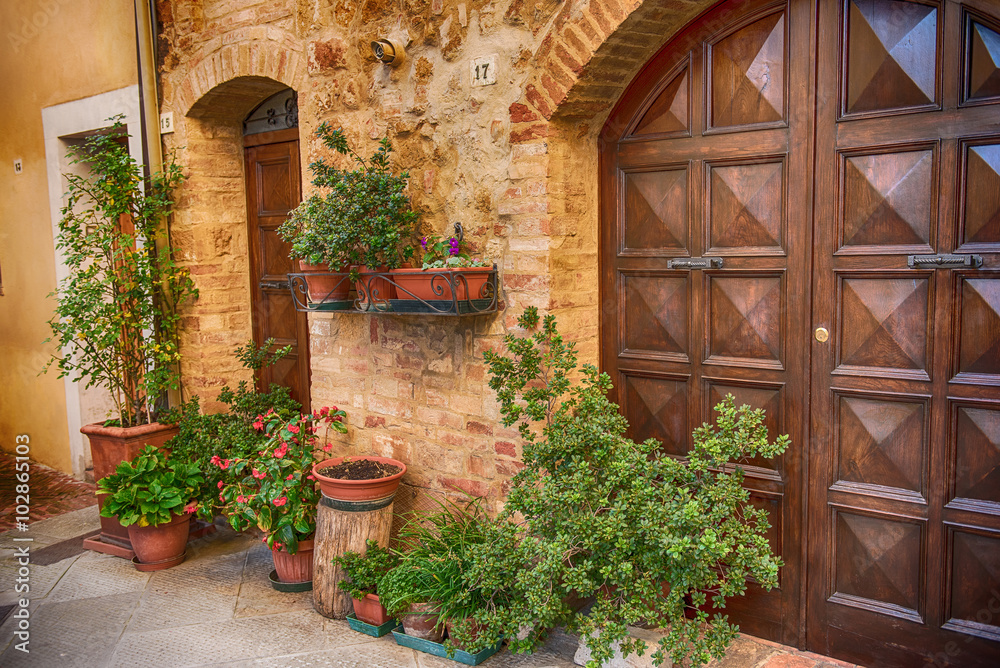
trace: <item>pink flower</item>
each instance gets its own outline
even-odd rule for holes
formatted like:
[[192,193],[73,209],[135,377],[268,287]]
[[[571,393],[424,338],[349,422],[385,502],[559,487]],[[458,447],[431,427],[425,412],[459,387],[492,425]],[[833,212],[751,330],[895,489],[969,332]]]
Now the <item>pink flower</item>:
[[192,514],[197,511],[198,503],[197,501],[189,503],[184,509],[185,514]]
[[247,498],[243,495],[238,495],[236,501],[239,503],[243,503],[247,501]]
[[287,502],[287,497],[283,496],[282,497],[276,498],[273,502],[274,505],[278,507],[284,506]]
[[263,430],[264,426],[262,417],[264,416],[258,415],[256,420],[252,425],[255,430],[259,431]]
[[210,459],[210,463],[217,466],[221,465],[221,460],[219,456],[217,455],[213,455]]
[[222,461],[218,464],[221,470],[227,470],[231,463],[231,459],[227,459]]
[[322,449],[326,452],[328,452],[332,450],[332,444],[331,444],[327,443],[329,444],[324,445]]
[[315,480],[315,476],[312,474],[310,474],[305,477],[310,480]]
[[223,495],[220,491],[219,498],[219,500],[223,502],[225,502],[225,500]]
[[255,467],[252,471],[252,476],[257,479],[263,479],[266,477],[266,473],[258,471]]
[[289,474],[286,478],[286,480],[292,480],[294,476],[294,474]]
[[272,455],[276,458],[283,458],[288,451],[288,445],[286,442],[282,442],[278,448],[276,448]]
[[223,481],[220,480],[217,485],[217,486],[220,490],[222,489],[224,484]]
[[294,434],[298,434],[300,432],[300,428],[296,425],[288,425],[288,431],[289,431]]

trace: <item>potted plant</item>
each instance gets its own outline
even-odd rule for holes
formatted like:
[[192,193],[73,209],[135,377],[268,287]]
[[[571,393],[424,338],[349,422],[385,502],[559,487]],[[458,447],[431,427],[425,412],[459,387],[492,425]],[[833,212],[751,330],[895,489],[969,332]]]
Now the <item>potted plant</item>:
[[368,624],[378,627],[388,623],[391,618],[379,599],[379,583],[386,573],[398,564],[399,558],[397,553],[379,545],[377,541],[368,539],[364,553],[348,552],[334,558],[334,562],[340,566],[346,578],[339,583],[343,589],[351,596],[356,617]]
[[312,581],[312,562],[313,538],[316,527],[316,508],[319,496],[311,470],[315,462],[316,432],[318,425],[323,423],[340,432],[347,432],[343,423],[344,411],[326,408],[288,420],[275,411],[258,417],[253,426],[269,437],[261,450],[251,456],[233,459],[213,458],[212,463],[224,470],[229,470],[237,480],[229,484],[222,480],[217,483],[224,514],[233,528],[240,532],[256,525],[264,534],[264,541],[272,551],[277,580],[282,583],[303,583]]
[[[240,480],[231,467],[222,469],[214,462],[228,460],[232,461],[256,456],[271,437],[253,426],[259,415],[271,412],[289,420],[299,415],[301,404],[290,397],[289,388],[272,383],[266,392],[259,392],[246,380],[238,382],[235,389],[227,385],[218,393],[218,400],[227,406],[227,411],[205,415],[201,410],[199,397],[195,396],[180,407],[169,412],[163,419],[176,424],[179,432],[163,446],[170,451],[172,457],[195,464],[205,479],[197,495],[198,515],[209,522],[222,511],[218,483],[231,484]],[[247,370],[257,370],[273,364],[290,352],[290,347],[274,349],[274,339],[267,339],[259,348],[251,341],[235,350],[236,357]]]
[[[314,186],[326,191],[325,195],[313,194],[292,211],[288,220],[277,229],[280,237],[292,245],[290,256],[327,271],[351,272],[351,280],[358,282],[359,300],[364,302],[371,298],[378,302],[390,298],[388,282],[371,276],[359,282],[360,274],[395,268],[413,252],[406,242],[419,215],[411,209],[406,193],[408,172],[393,174],[390,165],[391,143],[387,136],[383,138],[374,154],[367,160],[350,147],[343,129],[333,129],[324,121],[315,132],[327,148],[351,157],[355,169],[340,169],[321,158],[310,164]],[[331,278],[341,289],[330,298],[346,299],[349,284],[342,276]],[[331,292],[324,287],[309,287],[310,295],[315,301]],[[315,280],[307,276],[307,284]]]
[[477,651],[490,644],[472,617],[489,600],[498,601],[503,599],[505,592],[497,591],[488,594],[469,582],[467,575],[476,553],[491,536],[489,529],[492,522],[483,508],[481,499],[472,499],[465,503],[439,502],[439,509],[433,513],[413,515],[399,531],[399,564],[386,573],[379,584],[380,599],[389,612],[399,616],[406,635],[439,643],[449,625],[456,630],[454,640],[449,642],[450,648]]
[[394,495],[407,468],[405,464],[395,459],[375,456],[354,456],[327,459],[316,463],[313,468],[313,473],[319,484],[322,494],[332,499],[353,502],[386,499]]
[[[561,625],[585,638],[594,666],[611,660],[617,646],[624,656],[647,649],[641,641],[629,637],[627,627],[641,623],[669,629],[652,656],[657,666],[668,658],[678,665],[688,659],[695,666],[722,655],[737,631],[722,615],[708,616],[707,601],[722,609],[726,598],[743,594],[750,577],[767,590],[776,585],[781,561],[772,554],[766,538],[767,514],[750,504],[741,469],[731,464],[754,456],[773,457],[788,447],[787,435],[769,442],[763,411],[735,406],[731,396],[717,406],[717,423],[695,429],[692,446],[684,460],[664,455],[657,440],[636,443],[624,436],[628,426],[618,407],[605,396],[612,379],[588,364],[578,371],[574,346],[561,338],[552,315],[540,320],[536,309],[528,308],[518,321],[530,336],[505,336],[506,353],[486,352],[491,388],[498,393],[504,425],[517,425],[523,440],[523,469],[516,474],[500,519],[487,527],[488,539],[478,548],[464,579],[488,597],[471,616],[491,634],[506,634],[514,651],[532,651],[550,628]],[[597,600],[586,614],[570,604],[571,597]],[[491,592],[503,592],[503,600],[496,600]]]
[[[119,116],[108,132],[95,135],[69,150],[72,164],[86,165],[87,175],[66,174],[68,189],[56,240],[57,247],[63,254],[68,273],[53,295],[58,302],[50,324],[58,349],[46,368],[57,365],[60,377],[67,376],[108,390],[115,411],[105,423],[85,425],[80,431],[89,436],[96,480],[112,473],[119,462],[132,459],[147,444],[162,445],[177,429],[157,422],[167,391],[178,387],[179,350],[177,337],[180,320],[179,307],[198,293],[187,271],[175,263],[165,227],[171,207],[171,194],[184,178],[172,155],[167,158],[163,171],[146,177],[121,140],[127,136]],[[112,516],[103,515],[101,538],[87,546],[123,556],[131,556],[127,531]]]
[[132,546],[136,556],[134,560],[139,570],[160,570],[179,564],[184,559],[190,524],[190,515],[194,510],[194,498],[203,479],[196,465],[169,458],[164,451],[153,446],[146,446],[134,460],[121,462],[113,474],[103,477],[98,483],[97,495],[107,496],[100,512],[103,517],[117,516],[122,525],[127,527]]
[[425,301],[443,300],[447,301],[488,298],[485,287],[490,275],[490,266],[484,259],[471,257],[460,249],[461,241],[460,235],[444,238],[434,235],[421,237],[420,244],[423,252],[421,268],[396,268],[392,273],[394,282],[398,285],[397,300],[417,299]]

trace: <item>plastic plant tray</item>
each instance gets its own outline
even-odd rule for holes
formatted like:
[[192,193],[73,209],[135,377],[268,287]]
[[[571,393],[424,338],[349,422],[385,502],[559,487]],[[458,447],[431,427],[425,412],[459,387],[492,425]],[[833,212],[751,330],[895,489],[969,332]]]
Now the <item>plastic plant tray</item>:
[[503,639],[498,640],[495,644],[486,647],[475,654],[471,654],[462,650],[455,650],[452,656],[449,656],[444,644],[410,636],[395,628],[392,632],[397,644],[440,657],[453,660],[468,665],[477,666],[502,648]]
[[379,626],[372,625],[358,619],[354,613],[349,613],[347,617],[348,624],[352,630],[377,638],[386,635],[392,630],[402,628],[397,620],[390,620]]

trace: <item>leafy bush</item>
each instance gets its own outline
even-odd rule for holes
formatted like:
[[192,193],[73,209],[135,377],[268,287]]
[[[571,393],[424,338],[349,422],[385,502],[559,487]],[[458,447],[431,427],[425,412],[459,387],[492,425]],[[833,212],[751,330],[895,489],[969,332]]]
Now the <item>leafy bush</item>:
[[98,483],[97,495],[109,495],[100,511],[103,517],[117,517],[121,525],[155,526],[169,522],[173,516],[194,511],[193,499],[203,479],[195,465],[168,458],[165,452],[153,446],[146,446],[133,460],[121,462],[116,468],[115,473],[104,477]]
[[333,559],[333,562],[342,568],[346,579],[340,581],[340,587],[354,599],[363,599],[367,594],[379,594],[379,584],[386,573],[397,565],[399,561],[399,555],[391,549],[381,547],[375,540],[368,539],[365,554],[349,551]]
[[392,147],[388,137],[382,138],[376,151],[367,161],[349,146],[343,129],[333,130],[325,121],[315,131],[326,147],[349,157],[359,166],[355,169],[339,169],[321,159],[310,164],[314,185],[327,191],[325,197],[314,193],[291,212],[289,219],[277,229],[279,236],[292,244],[291,256],[315,264],[326,263],[334,271],[349,265],[366,265],[372,268],[382,265],[395,268],[413,252],[406,242],[419,215],[411,209],[406,193],[408,173],[392,174],[389,160]]
[[229,484],[219,481],[219,498],[223,503],[223,513],[236,531],[243,531],[254,525],[264,532],[268,547],[282,549],[292,555],[297,552],[299,542],[312,537],[316,527],[316,507],[320,497],[311,468],[316,461],[317,427],[321,422],[342,433],[347,432],[343,420],[346,413],[335,408],[327,408],[289,420],[274,412],[258,417],[253,427],[267,435],[268,439],[262,448],[252,455],[231,460],[213,457],[211,462],[223,470],[230,470],[236,481]]
[[49,325],[59,349],[45,369],[56,363],[60,377],[73,376],[75,380],[107,388],[114,403],[114,416],[104,424],[126,427],[157,421],[157,404],[169,389],[178,388],[180,358],[177,335],[180,323],[179,306],[198,294],[187,270],[174,263],[166,232],[172,192],[184,179],[180,168],[169,155],[162,172],[146,177],[121,140],[127,137],[120,117],[116,117],[109,132],[95,135],[69,150],[71,164],[86,164],[88,175],[64,174],[69,184],[55,245],[63,252],[68,272],[53,295],[59,300]]
[[[720,608],[729,597],[743,594],[749,577],[768,590],[776,585],[780,560],[771,554],[766,538],[767,514],[750,506],[741,470],[726,463],[756,456],[774,457],[788,447],[787,435],[769,444],[762,411],[734,407],[732,396],[719,405],[717,427],[705,425],[694,431],[693,447],[684,460],[663,455],[654,439],[637,444],[624,436],[628,424],[606,395],[611,379],[588,364],[578,371],[574,345],[564,342],[551,315],[540,323],[536,309],[528,308],[518,323],[534,333],[524,338],[507,335],[508,355],[487,352],[491,388],[497,392],[505,426],[517,424],[524,441],[524,469],[515,476],[501,521],[490,525],[487,539],[474,549],[474,562],[465,576],[469,587],[491,593],[474,617],[492,633],[507,635],[515,651],[533,651],[548,630],[560,624],[586,637],[594,668],[613,656],[613,645],[620,641],[623,654],[645,652],[645,644],[629,638],[626,626],[645,623],[668,629],[652,656],[657,665],[668,657],[678,664],[687,657],[694,666],[721,655],[738,630],[722,615],[711,616],[703,608],[708,600]],[[596,598],[589,614],[574,613],[569,600]]]
[[[227,405],[227,412],[212,414],[202,414],[199,397],[195,396],[188,402],[163,417],[164,421],[178,424],[179,433],[166,444],[173,458],[195,464],[205,478],[197,495],[199,517],[210,520],[221,511],[221,503],[218,498],[219,483],[232,484],[237,480],[231,469],[223,469],[213,463],[213,458],[224,460],[244,459],[256,455],[268,441],[268,435],[252,427],[258,416],[272,411],[286,420],[298,416],[301,405],[291,397],[289,388],[272,383],[267,392],[257,392],[248,381],[240,381],[235,390],[227,385],[219,392],[218,399]],[[288,353],[290,346],[272,351],[274,340],[269,338],[258,348],[252,341],[236,349],[235,355],[246,369],[255,371],[272,364]]]

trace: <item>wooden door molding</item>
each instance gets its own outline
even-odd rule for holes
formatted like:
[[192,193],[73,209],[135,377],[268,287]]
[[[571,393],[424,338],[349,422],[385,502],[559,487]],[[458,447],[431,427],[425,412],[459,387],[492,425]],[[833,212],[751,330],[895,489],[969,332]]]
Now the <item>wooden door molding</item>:
[[275,365],[258,373],[255,378],[259,389],[266,389],[271,382],[292,387],[292,396],[301,402],[305,411],[310,409],[310,374],[307,314],[296,311],[287,283],[287,274],[293,270],[292,261],[288,256],[289,246],[278,237],[275,231],[301,199],[299,148],[296,128],[252,135],[245,138],[246,181],[253,337],[258,345],[270,337],[274,337],[277,346],[292,345],[292,352]]
[[[776,462],[754,461],[744,467],[753,503],[770,511],[772,544],[785,560],[780,588],[767,594],[751,583],[749,596],[732,600],[727,610],[747,632],[790,644],[801,643],[802,479],[807,432],[808,348],[800,343],[808,333],[808,314],[811,235],[809,225],[794,227],[811,217],[812,87],[789,83],[810,81],[815,20],[810,3],[728,2],[706,14],[658,53],[625,92],[602,131],[601,184],[602,369],[612,375],[617,399],[636,439],[658,438],[669,455],[682,456],[690,448],[692,427],[713,420],[712,408],[728,393],[739,402],[767,409],[769,436],[790,433],[793,447]],[[677,269],[678,258],[721,257],[705,269]]]

